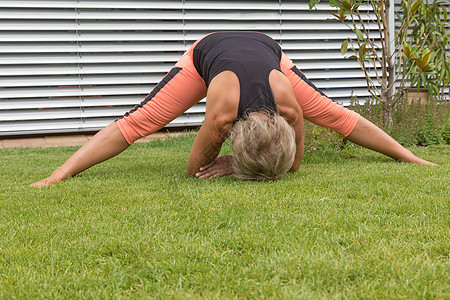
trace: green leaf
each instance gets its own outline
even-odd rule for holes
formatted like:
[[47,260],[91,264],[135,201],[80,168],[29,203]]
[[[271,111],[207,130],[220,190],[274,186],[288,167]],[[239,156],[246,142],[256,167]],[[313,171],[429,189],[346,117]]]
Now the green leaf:
[[367,48],[367,44],[365,43],[362,45],[363,51],[364,56],[367,52],[368,52],[369,48]]
[[309,9],[310,11],[321,1],[319,0],[310,0],[309,3]]
[[347,18],[345,14],[345,11],[341,9],[339,11],[339,19],[342,21],[346,19]]
[[412,5],[411,10],[411,14],[414,15],[423,3],[422,0],[416,0]]
[[419,48],[419,45],[416,45],[412,47],[411,50],[411,55],[415,55]]
[[347,38],[346,40],[344,40],[341,46],[341,54],[343,55],[347,52],[348,48],[348,44],[349,42]]
[[355,29],[358,39],[358,40],[363,41],[364,39],[362,32],[357,28]]
[[338,7],[337,4],[338,6],[337,0],[329,0],[329,3],[328,3],[330,7]]
[[352,55],[347,58],[351,59],[355,59],[355,60],[359,58],[355,55]]
[[422,60],[421,58],[423,66],[427,65],[430,59],[431,52],[428,48],[426,49],[425,49],[422,55]]
[[431,52],[429,48],[425,48],[422,54],[422,58],[426,55],[430,53]]
[[405,56],[409,59],[410,57],[411,49],[409,44],[407,43],[405,43],[403,49]]
[[343,2],[342,0],[342,5],[349,11],[351,10],[352,6],[350,3],[344,0]]
[[359,52],[359,55],[361,59],[366,60],[365,55],[369,49],[367,48],[366,47],[366,43],[365,43],[361,45],[358,52]]
[[443,82],[445,77],[445,72],[446,74],[444,67],[441,71],[439,79],[440,82]]
[[329,2],[329,6],[338,8],[342,9],[346,8],[337,0],[330,0]]
[[432,69],[430,65],[425,65],[422,70],[424,72],[426,72]]
[[434,94],[439,94],[439,89],[437,85],[435,85],[434,84],[433,89]]
[[420,75],[422,83],[425,83],[426,81],[426,79],[425,74],[421,73]]
[[356,4],[355,9],[356,9],[360,8],[358,7],[361,6],[364,0],[359,0]]
[[423,67],[421,59],[416,57],[415,59],[414,57],[414,61],[415,61],[417,66],[418,66],[420,70],[422,70],[422,66]]
[[419,92],[422,84],[421,76],[418,76],[417,83],[417,92]]

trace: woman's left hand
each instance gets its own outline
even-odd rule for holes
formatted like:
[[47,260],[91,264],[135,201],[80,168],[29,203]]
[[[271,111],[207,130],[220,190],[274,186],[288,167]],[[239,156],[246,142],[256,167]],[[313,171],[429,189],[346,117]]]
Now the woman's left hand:
[[219,177],[224,176],[229,176],[233,174],[232,162],[233,156],[229,155],[225,155],[227,156],[222,156],[217,158],[208,164],[200,168],[198,172],[195,175],[196,177],[201,178]]

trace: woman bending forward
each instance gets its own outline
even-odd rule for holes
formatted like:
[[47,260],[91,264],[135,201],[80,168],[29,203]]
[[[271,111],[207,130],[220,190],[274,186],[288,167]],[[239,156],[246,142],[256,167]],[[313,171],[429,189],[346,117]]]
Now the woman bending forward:
[[[353,142],[389,156],[399,161],[435,165],[414,155],[373,124],[357,114],[332,101],[313,85],[283,52],[278,44],[265,34],[254,32],[219,32],[210,34],[196,42],[183,56],[162,80],[142,102],[122,117],[104,128],[49,176],[30,185],[41,187],[64,180],[120,153],[137,140],[159,130],[206,96],[207,97],[205,119],[195,139],[188,159],[187,168],[189,176],[204,178],[231,175],[242,179],[273,180],[278,179],[288,171],[295,172],[299,168],[303,154],[303,118],[321,126],[332,129]],[[230,135],[232,144],[233,156],[217,157],[223,143]]]

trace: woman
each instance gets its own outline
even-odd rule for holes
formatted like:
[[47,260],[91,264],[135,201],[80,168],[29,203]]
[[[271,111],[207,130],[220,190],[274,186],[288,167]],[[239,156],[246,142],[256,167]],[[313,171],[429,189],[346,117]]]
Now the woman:
[[[49,185],[69,178],[98,163],[117,155],[137,140],[157,131],[202,99],[207,96],[205,119],[196,137],[189,156],[187,166],[189,176],[204,178],[230,175],[246,179],[277,179],[289,170],[295,172],[299,168],[303,154],[303,118],[321,126],[333,129],[350,141],[387,155],[399,161],[435,165],[414,155],[373,124],[357,114],[331,101],[308,80],[287,57],[276,42],[266,35],[256,32],[217,32],[208,35],[195,43],[145,99],[133,109],[98,133],[48,177],[30,185],[39,187]],[[234,156],[217,157],[223,143],[231,135]]]

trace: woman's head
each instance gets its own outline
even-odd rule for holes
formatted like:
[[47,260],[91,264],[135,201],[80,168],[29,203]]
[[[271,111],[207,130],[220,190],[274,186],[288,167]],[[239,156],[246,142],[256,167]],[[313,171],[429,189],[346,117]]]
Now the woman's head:
[[296,148],[294,131],[284,118],[277,114],[272,114],[257,112],[250,114],[245,118],[237,122],[231,129],[231,139],[233,151],[233,168],[236,177],[243,179],[266,180],[275,180],[281,178],[292,166],[295,156]]

